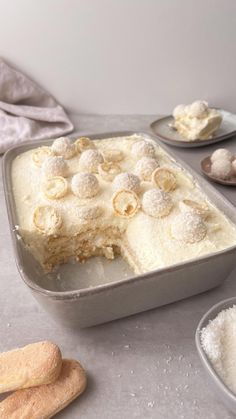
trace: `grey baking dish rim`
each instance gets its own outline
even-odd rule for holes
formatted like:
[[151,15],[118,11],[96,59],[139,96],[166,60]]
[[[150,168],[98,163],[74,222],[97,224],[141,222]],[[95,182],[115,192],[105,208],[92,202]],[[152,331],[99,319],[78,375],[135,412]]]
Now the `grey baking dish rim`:
[[[22,142],[20,145],[13,146],[4,154],[2,167],[3,177],[3,181],[7,211],[9,221],[11,237],[15,253],[15,259],[17,267],[21,277],[28,287],[37,293],[49,296],[55,300],[75,300],[89,295],[93,295],[104,291],[108,291],[112,288],[116,288],[121,286],[125,283],[131,283],[135,281],[139,281],[149,277],[156,273],[165,272],[170,272],[182,269],[184,263],[184,266],[193,265],[197,264],[201,261],[208,261],[209,259],[213,259],[222,253],[227,254],[231,253],[236,247],[236,245],[230,247],[213,253],[186,261],[177,263],[168,267],[159,269],[118,281],[99,285],[93,288],[85,288],[80,290],[64,291],[52,291],[41,287],[33,282],[24,271],[24,266],[22,265],[17,247],[17,238],[14,230],[15,224],[12,213],[11,206],[14,202],[13,195],[10,195],[8,188],[8,182],[6,178],[6,162],[9,154],[14,150],[27,146],[27,150],[43,144],[50,144],[54,139],[47,139],[45,140],[38,140]],[[115,132],[110,132],[95,134],[82,134],[94,139],[126,136],[133,135],[140,135],[156,141],[159,146],[159,141],[153,133],[142,131],[113,131]],[[193,173],[197,180],[202,178],[189,165],[174,155],[162,142],[159,147],[164,149],[173,159],[177,159],[177,163],[179,164],[191,173]],[[214,187],[209,184],[208,186],[218,195],[221,195]],[[235,209],[231,202],[227,200],[227,204]],[[77,137],[76,133],[72,133],[71,138]]]
[[211,307],[204,315],[201,319],[197,327],[195,334],[195,343],[197,348],[198,354],[202,363],[207,370],[211,378],[218,387],[223,394],[228,398],[230,398],[232,402],[236,403],[236,396],[226,385],[218,374],[214,369],[211,363],[203,349],[201,343],[200,337],[200,333],[203,328],[207,320],[210,321],[210,317],[211,313],[217,311],[218,313],[222,310],[217,310],[226,304],[230,307],[231,305],[230,303],[234,301],[234,304],[236,304],[236,297],[231,297],[227,299],[222,300]]

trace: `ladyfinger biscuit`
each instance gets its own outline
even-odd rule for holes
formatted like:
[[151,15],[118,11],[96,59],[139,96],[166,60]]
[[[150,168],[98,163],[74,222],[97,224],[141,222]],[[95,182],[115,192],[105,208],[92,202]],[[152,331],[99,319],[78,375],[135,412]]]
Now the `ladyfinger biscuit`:
[[20,390],[17,391],[0,403],[0,419],[49,419],[61,410],[63,409],[85,390],[87,381],[85,372],[79,362],[74,360],[63,360],[62,365],[61,374],[55,382],[50,384],[37,387]]
[[0,354],[0,393],[11,391],[23,388],[38,386],[42,384],[47,384],[56,380],[60,373],[62,363],[61,352],[57,345],[51,342],[45,341],[27,345],[25,347],[6,352]]

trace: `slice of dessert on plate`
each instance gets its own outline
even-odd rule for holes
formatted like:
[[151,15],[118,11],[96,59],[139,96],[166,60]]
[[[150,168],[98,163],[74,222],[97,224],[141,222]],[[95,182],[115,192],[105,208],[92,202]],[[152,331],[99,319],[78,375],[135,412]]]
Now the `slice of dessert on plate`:
[[155,134],[163,141],[169,145],[172,145],[180,147],[198,147],[207,145],[216,142],[221,141],[232,136],[236,133],[236,115],[222,109],[211,108],[205,100],[197,100],[188,105],[181,104],[175,107],[171,115],[160,118],[152,123],[150,127]]
[[209,107],[207,102],[202,100],[198,100],[189,105],[180,105],[176,106],[173,112],[174,121],[173,126],[178,132],[182,137],[188,141],[203,140],[211,139],[220,126],[222,122],[222,117],[221,113],[217,110]]

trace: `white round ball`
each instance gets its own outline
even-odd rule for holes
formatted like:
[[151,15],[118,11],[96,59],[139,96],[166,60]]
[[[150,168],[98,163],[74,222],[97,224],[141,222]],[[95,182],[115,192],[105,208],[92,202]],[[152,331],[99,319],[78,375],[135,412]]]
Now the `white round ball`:
[[183,242],[192,244],[201,241],[205,237],[207,230],[206,226],[203,221],[199,215],[191,211],[187,212],[187,211],[182,213],[175,218],[175,222],[171,225],[171,233],[175,239]]
[[230,161],[225,159],[220,159],[214,161],[211,166],[211,175],[217,178],[224,180],[229,179],[233,173],[232,165]]
[[155,149],[154,145],[150,142],[145,140],[141,140],[136,142],[132,145],[131,152],[132,156],[136,159],[139,159],[143,157],[154,157],[155,155]]
[[73,193],[80,198],[84,199],[87,198],[91,198],[98,194],[99,188],[99,183],[95,175],[94,175],[90,173],[79,173],[75,175],[74,175],[71,182],[71,188]]
[[211,161],[212,163],[216,161],[221,159],[226,160],[232,161],[231,160],[233,159],[233,155],[229,150],[222,148],[215,150],[211,156]]
[[154,188],[149,190],[144,193],[143,197],[142,206],[143,210],[146,214],[156,218],[164,217],[168,215],[172,209],[173,205],[172,201],[169,195],[163,191],[159,189]]
[[90,206],[85,205],[87,206],[82,206],[77,209],[77,214],[80,219],[89,220],[96,219],[100,216],[102,212],[102,208],[96,205]]
[[236,159],[234,161],[233,159],[232,165],[232,169],[235,176],[236,174]]
[[51,156],[47,158],[46,158],[42,166],[42,171],[45,177],[50,178],[50,177],[59,176],[66,177],[68,174],[69,170],[68,166],[63,157],[59,156]]
[[159,165],[157,161],[153,158],[148,157],[144,157],[137,161],[135,168],[135,172],[138,177],[142,180],[147,181],[151,180],[151,177],[153,172]]
[[186,106],[183,104],[179,104],[181,105],[178,105],[174,108],[173,113],[173,117],[176,119],[183,117],[185,114],[185,110]]
[[98,166],[104,162],[104,159],[102,155],[99,151],[93,149],[89,149],[82,152],[79,162],[80,169],[87,172],[95,173],[98,173]]
[[70,139],[66,137],[62,137],[55,139],[51,147],[53,152],[56,155],[64,157],[65,159],[69,159],[73,157],[75,155],[76,151],[75,145],[71,143]]
[[189,107],[188,112],[191,117],[194,117],[199,118],[203,117],[206,112],[208,109],[208,104],[206,101],[196,100],[198,101],[194,101]]
[[126,190],[130,190],[138,194],[140,191],[140,182],[139,177],[131,173],[126,172],[122,173],[121,173],[116,176],[113,182],[113,189],[116,191],[126,189]]

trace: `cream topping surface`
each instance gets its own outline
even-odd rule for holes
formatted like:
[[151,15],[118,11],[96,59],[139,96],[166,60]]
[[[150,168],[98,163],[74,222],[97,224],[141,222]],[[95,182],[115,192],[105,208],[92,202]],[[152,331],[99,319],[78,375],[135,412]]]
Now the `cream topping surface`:
[[[176,188],[167,193],[172,203],[172,208],[168,215],[161,218],[156,218],[143,211],[141,206],[128,217],[123,217],[114,211],[112,200],[114,193],[112,181],[106,180],[98,173],[94,174],[99,184],[99,190],[95,196],[82,199],[72,193],[71,184],[74,175],[83,172],[79,162],[81,157],[80,153],[65,161],[68,167],[66,195],[59,199],[48,199],[43,190],[43,170],[31,158],[36,149],[32,149],[17,156],[13,163],[12,170],[13,189],[21,235],[26,243],[35,248],[33,252],[35,256],[43,250],[38,244],[40,240],[45,241],[45,236],[51,240],[52,246],[61,245],[64,252],[62,244],[66,237],[73,237],[82,232],[85,238],[91,236],[91,231],[103,232],[109,229],[109,239],[112,244],[113,232],[120,232],[119,242],[123,253],[127,252],[127,259],[130,260],[131,256],[137,261],[132,264],[138,267],[135,272],[140,273],[166,266],[226,248],[236,243],[236,227],[217,209],[208,200],[204,193],[189,174],[158,145],[153,140],[146,140],[152,146],[148,150],[154,149],[155,153],[151,157],[156,159],[160,167],[168,168],[176,177]],[[209,207],[209,216],[203,221],[206,228],[206,234],[197,242],[180,245],[181,241],[172,235],[172,227],[180,217],[183,210],[180,204],[185,198]],[[100,154],[110,149],[121,150],[123,158],[119,163],[122,173],[134,173],[138,157],[131,152],[134,143],[145,140],[141,137],[135,135],[128,137],[120,137],[92,141],[96,149]],[[61,218],[61,224],[56,233],[56,238],[50,238],[50,234],[39,232],[33,221],[33,215],[36,209],[46,206],[54,208]],[[141,203],[145,192],[157,187],[152,180],[145,181],[140,178],[140,189],[137,194]],[[128,207],[127,211],[133,209]],[[39,260],[43,259],[42,254]]]

